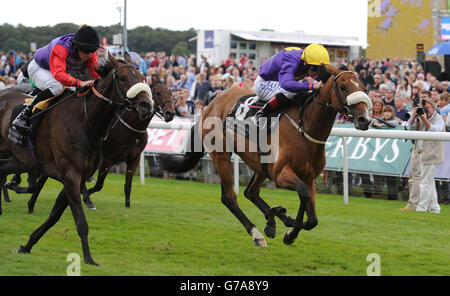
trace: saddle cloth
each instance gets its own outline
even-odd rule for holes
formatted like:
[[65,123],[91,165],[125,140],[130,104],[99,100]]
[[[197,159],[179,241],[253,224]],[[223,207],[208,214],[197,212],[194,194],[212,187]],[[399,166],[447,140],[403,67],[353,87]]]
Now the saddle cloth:
[[[18,129],[12,126],[12,122],[27,105],[29,105],[33,98],[25,98],[25,103],[15,106],[12,111],[11,115],[9,128],[8,139],[15,144],[22,146],[27,146],[27,132]],[[31,142],[34,142],[38,127],[40,123],[43,118],[43,114],[39,116],[34,116],[35,115],[40,114],[49,107],[52,102],[56,97],[53,97],[36,104],[33,109],[32,112],[34,117],[30,119],[30,125],[31,129],[29,134]]]
[[282,114],[279,114],[280,110],[270,114],[267,119],[263,118],[262,120],[262,124],[258,125],[256,124],[255,115],[267,102],[260,101],[256,95],[248,95],[239,99],[233,109],[231,113],[227,116],[226,121],[226,128],[235,132],[249,139],[250,132],[251,130],[255,131],[259,133],[263,128],[268,135],[277,125]]

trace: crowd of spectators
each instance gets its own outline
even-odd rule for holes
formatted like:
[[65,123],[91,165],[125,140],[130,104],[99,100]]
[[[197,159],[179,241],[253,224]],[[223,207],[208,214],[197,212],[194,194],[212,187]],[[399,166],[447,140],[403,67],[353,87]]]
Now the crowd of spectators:
[[[238,60],[235,59],[231,56],[219,65],[211,65],[203,55],[198,63],[194,56],[167,56],[165,52],[149,52],[143,57],[142,70],[149,77],[154,74],[158,74],[163,77],[173,94],[176,104],[176,110],[178,115],[183,116],[193,116],[204,107],[210,104],[213,99],[221,92],[235,86],[251,90],[258,73],[253,61],[244,55]],[[151,83],[151,79],[149,78],[147,82]]]
[[[414,107],[422,107],[424,100],[431,100],[436,107],[436,112],[442,116],[446,125],[446,130],[450,132],[450,105],[449,82],[441,77],[440,73],[435,73],[436,77],[431,72],[425,72],[423,67],[414,60],[405,58],[401,59],[386,59],[378,61],[357,57],[345,64],[353,67],[357,74],[373,104],[371,128],[396,128],[400,126],[405,130]],[[380,193],[383,187],[387,186],[387,198],[396,200],[399,191],[407,191],[408,182],[406,178],[387,176],[361,174],[354,176],[360,179],[365,197],[372,197],[372,194]],[[449,203],[449,182],[435,180],[439,201],[445,203]],[[345,123],[346,119],[338,115],[336,123]]]

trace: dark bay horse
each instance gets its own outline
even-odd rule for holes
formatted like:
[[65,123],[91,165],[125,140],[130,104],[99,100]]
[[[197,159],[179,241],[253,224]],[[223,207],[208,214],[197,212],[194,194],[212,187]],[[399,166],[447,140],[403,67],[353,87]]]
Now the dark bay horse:
[[[39,167],[44,175],[59,181],[63,184],[63,188],[57,197],[48,219],[37,229],[30,236],[26,245],[19,248],[17,253],[29,253],[32,248],[51,227],[56,224],[66,208],[70,206],[81,241],[85,263],[96,265],[91,255],[88,240],[88,224],[81,204],[80,191],[81,185],[91,176],[98,166],[100,158],[101,139],[108,133],[108,127],[119,107],[126,106],[134,110],[143,118],[150,116],[153,111],[153,102],[150,88],[144,83],[144,78],[131,63],[131,57],[126,52],[124,61],[119,61],[109,55],[109,60],[113,69],[93,86],[90,92],[80,99],[74,98],[55,104],[53,108],[47,111],[45,116],[42,120],[36,137],[35,150]],[[18,93],[9,93],[0,97],[0,151],[7,150],[13,155],[9,159],[0,159],[0,186],[4,184],[7,175],[30,171],[36,166],[30,154],[26,148],[15,145],[8,141],[8,127],[13,107],[22,103],[26,95]],[[67,90],[62,96],[67,95]]]
[[[99,191],[103,188],[104,182],[112,166],[121,162],[126,162],[126,173],[124,189],[125,199],[125,206],[130,208],[130,200],[132,180],[140,160],[141,154],[145,147],[148,139],[147,128],[154,114],[163,118],[167,122],[171,121],[175,113],[175,105],[172,97],[172,93],[167,86],[160,80],[158,75],[152,75],[152,83],[150,87],[155,105],[154,113],[149,118],[141,119],[134,111],[120,108],[116,113],[117,118],[112,120],[109,127],[110,131],[109,136],[103,141],[102,146],[101,156],[96,183],[93,188],[86,189],[85,184],[82,189],[83,199],[88,210],[96,208],[90,197],[91,194]],[[28,203],[29,214],[33,212],[36,200],[47,178],[43,175],[37,182],[36,189]],[[29,192],[31,191],[17,186],[14,191]]]
[[[162,168],[175,173],[185,172],[193,168],[203,156],[206,149],[214,162],[221,180],[222,202],[237,218],[252,237],[255,246],[268,247],[264,237],[239,207],[233,187],[233,172],[231,159],[232,151],[238,154],[241,158],[255,173],[243,194],[256,205],[265,216],[267,221],[264,231],[268,237],[274,238],[276,233],[275,216],[281,219],[285,225],[292,228],[287,230],[283,239],[285,244],[290,245],[295,241],[301,229],[310,230],[318,224],[315,208],[316,189],[314,180],[319,176],[325,165],[325,144],[333,126],[337,113],[340,112],[352,120],[357,129],[367,130],[370,122],[369,111],[372,105],[367,95],[363,92],[364,88],[355,72],[340,70],[328,65],[321,65],[319,71],[319,77],[324,84],[319,91],[309,98],[309,103],[302,107],[292,105],[286,109],[278,124],[278,130],[268,134],[268,143],[274,156],[274,161],[262,161],[264,155],[257,150],[250,151],[250,142],[245,138],[245,149],[236,147],[239,140],[236,132],[229,138],[222,124],[239,99],[253,93],[239,88],[232,88],[218,95],[205,110],[200,121],[190,133],[197,134],[201,140],[201,147],[182,156],[164,156],[159,161]],[[272,179],[277,187],[296,191],[300,199],[300,206],[295,220],[286,215],[286,210],[280,207],[270,207],[260,196],[260,189],[266,177]],[[229,140],[233,140],[231,150],[226,148]],[[305,210],[307,214],[307,222],[303,221]]]
[[[85,197],[86,204],[89,205],[89,195],[102,189],[105,179],[112,165],[122,162],[126,162],[126,181],[124,186],[125,200],[125,206],[130,208],[130,197],[132,181],[135,172],[141,158],[141,154],[145,147],[148,139],[147,128],[152,118],[141,122],[134,113],[128,112],[120,121],[120,123],[111,128],[111,134],[104,142],[102,148],[102,157],[100,163],[98,177],[95,186],[88,190],[88,196]],[[162,83],[157,76],[152,76],[152,81],[151,88],[157,114],[162,117],[167,122],[171,121],[175,114],[175,105],[172,97],[172,93],[165,84]]]

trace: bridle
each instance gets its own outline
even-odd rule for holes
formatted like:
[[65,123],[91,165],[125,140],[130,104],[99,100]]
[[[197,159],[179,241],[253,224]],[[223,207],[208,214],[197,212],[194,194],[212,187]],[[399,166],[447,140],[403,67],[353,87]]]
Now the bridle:
[[337,81],[340,76],[345,73],[349,73],[356,74],[352,71],[343,71],[334,76],[332,76],[333,85],[330,89],[329,96],[327,97],[331,97],[332,92],[334,91],[340,105],[335,105],[331,103],[319,101],[315,98],[317,93],[313,96],[313,101],[318,104],[326,106],[327,108],[331,108],[340,113],[346,118],[350,120],[353,120],[353,116],[350,112],[350,107],[347,102],[343,97],[342,93],[338,86]]
[[[161,104],[157,104],[156,110],[155,113],[159,118],[164,119],[163,117],[164,111],[163,112],[164,107],[168,104],[172,103],[174,102],[170,99],[167,100]],[[161,96],[156,93],[155,87],[152,83],[151,88],[153,96],[157,99],[158,103]],[[158,81],[158,83],[162,83],[160,82]]]
[[331,97],[332,92],[334,91],[339,102],[339,106],[334,104],[317,100],[317,94],[321,91],[319,90],[314,91],[305,101],[303,105],[299,114],[299,125],[289,116],[285,114],[288,119],[295,128],[306,138],[312,142],[318,144],[325,145],[326,141],[317,140],[305,132],[303,128],[303,115],[309,103],[314,102],[320,105],[323,105],[336,111],[344,115],[347,119],[353,120],[353,116],[350,112],[350,107],[348,103],[344,98],[338,86],[337,81],[340,76],[345,73],[349,73],[356,74],[352,71],[345,70],[340,72],[336,76],[332,76],[333,85],[330,90],[328,97],[332,98]]
[[[109,98],[104,96],[99,91],[98,92],[93,84],[85,93],[79,93],[77,96],[79,97],[84,96],[84,111],[87,122],[90,129],[94,131],[94,132],[101,141],[105,141],[108,137],[110,131],[119,121],[132,130],[143,134],[143,131],[136,130],[129,126],[122,118],[123,114],[127,111],[133,110],[137,112],[138,110],[134,102],[124,95],[125,92],[122,87],[118,84],[116,75],[119,70],[123,68],[137,68],[133,65],[127,64],[123,64],[113,70],[112,76],[113,84],[113,93],[115,89],[123,102],[118,102],[114,101]],[[124,107],[125,109],[120,116],[116,114],[117,119],[113,125],[110,125],[105,134],[105,136],[100,136],[96,133],[89,120],[87,108],[87,95],[91,90],[94,95],[103,100],[107,102],[111,105],[114,105],[120,107]]]

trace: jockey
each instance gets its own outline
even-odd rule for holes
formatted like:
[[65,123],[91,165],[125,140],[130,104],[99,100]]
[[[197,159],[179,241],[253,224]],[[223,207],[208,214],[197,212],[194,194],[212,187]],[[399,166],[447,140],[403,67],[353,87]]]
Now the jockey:
[[318,68],[322,64],[329,64],[329,55],[327,50],[322,45],[316,44],[311,44],[303,50],[297,47],[289,47],[281,51],[263,63],[259,71],[259,75],[256,80],[254,86],[256,94],[261,101],[267,102],[255,115],[258,123],[260,118],[265,117],[270,113],[275,110],[290,103],[295,95],[299,93],[305,93],[311,90],[321,87],[321,81],[314,81],[314,83],[302,83],[297,81],[299,77],[310,76],[314,78],[317,76]]
[[97,32],[90,26],[84,25],[79,28],[75,34],[70,34],[59,37],[53,40],[47,45],[37,50],[27,69],[29,78],[40,91],[34,98],[30,104],[21,112],[13,122],[13,126],[21,129],[28,130],[27,122],[32,113],[33,107],[38,103],[49,98],[62,94],[66,87],[84,87],[93,85],[94,80],[81,81],[73,76],[79,76],[84,74],[87,68],[94,79],[101,78],[94,69],[98,67],[98,59],[95,52],[99,47],[99,38]]

